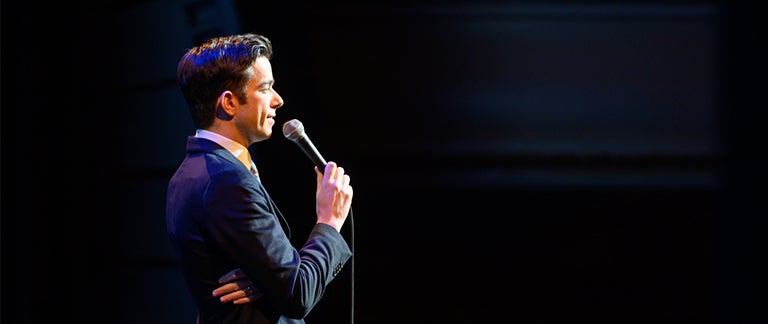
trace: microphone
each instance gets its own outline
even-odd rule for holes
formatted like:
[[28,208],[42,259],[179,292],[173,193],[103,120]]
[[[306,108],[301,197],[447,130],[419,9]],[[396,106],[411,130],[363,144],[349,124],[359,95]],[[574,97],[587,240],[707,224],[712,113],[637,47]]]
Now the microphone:
[[285,137],[290,140],[296,143],[302,150],[313,162],[318,168],[321,173],[323,172],[326,164],[325,160],[318,151],[306,134],[302,123],[295,118],[284,123],[282,130]]

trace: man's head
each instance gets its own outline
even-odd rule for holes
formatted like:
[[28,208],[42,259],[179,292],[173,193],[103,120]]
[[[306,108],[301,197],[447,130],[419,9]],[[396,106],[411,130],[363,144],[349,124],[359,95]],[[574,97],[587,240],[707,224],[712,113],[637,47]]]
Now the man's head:
[[229,131],[237,134],[224,134],[236,140],[242,140],[246,146],[250,143],[268,138],[271,134],[271,128],[274,123],[274,110],[282,106],[283,100],[273,89],[274,81],[270,61],[273,53],[271,43],[266,37],[255,34],[244,34],[213,38],[187,51],[180,61],[177,72],[178,84],[187,103],[191,116],[196,127],[202,129],[216,128],[219,122],[225,124]]

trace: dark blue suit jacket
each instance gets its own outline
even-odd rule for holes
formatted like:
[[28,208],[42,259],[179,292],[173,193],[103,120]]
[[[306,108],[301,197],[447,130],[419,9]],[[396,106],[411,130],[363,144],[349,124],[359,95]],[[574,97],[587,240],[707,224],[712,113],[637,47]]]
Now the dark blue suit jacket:
[[[299,323],[319,301],[326,287],[352,256],[350,248],[338,231],[326,224],[316,224],[306,242],[300,249],[293,247],[286,234],[287,224],[261,183],[243,164],[221,146],[207,139],[188,137],[187,154],[169,183],[166,206],[167,231],[177,251],[182,272],[198,309],[199,323]],[[231,303],[222,303],[211,294],[220,285],[217,278],[236,268],[241,268],[252,280],[264,297],[253,303],[238,306]]]

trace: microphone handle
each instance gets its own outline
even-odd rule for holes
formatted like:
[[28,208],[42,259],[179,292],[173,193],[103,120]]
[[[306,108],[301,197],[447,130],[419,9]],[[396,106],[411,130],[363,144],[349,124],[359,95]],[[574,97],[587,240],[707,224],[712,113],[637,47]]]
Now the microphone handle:
[[302,150],[312,161],[318,168],[321,173],[324,171],[326,163],[325,159],[321,155],[307,136],[303,135],[297,138],[296,142]]

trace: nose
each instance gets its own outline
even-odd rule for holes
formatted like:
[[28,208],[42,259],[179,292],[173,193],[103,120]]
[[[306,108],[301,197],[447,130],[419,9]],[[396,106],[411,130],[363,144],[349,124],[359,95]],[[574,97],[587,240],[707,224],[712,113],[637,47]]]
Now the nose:
[[272,107],[275,109],[279,108],[283,106],[284,102],[282,98],[277,92],[277,91],[273,89],[274,95],[274,97],[272,101]]

